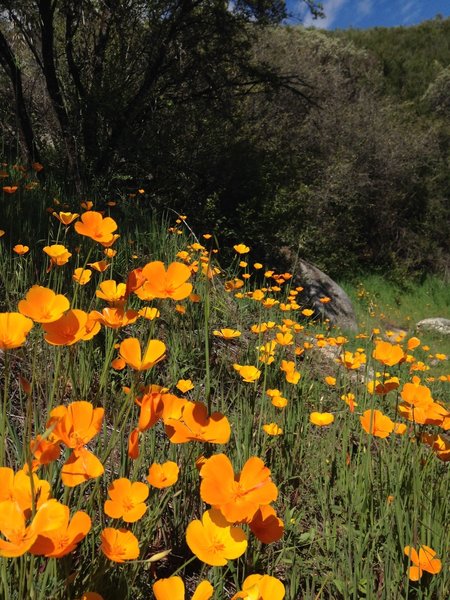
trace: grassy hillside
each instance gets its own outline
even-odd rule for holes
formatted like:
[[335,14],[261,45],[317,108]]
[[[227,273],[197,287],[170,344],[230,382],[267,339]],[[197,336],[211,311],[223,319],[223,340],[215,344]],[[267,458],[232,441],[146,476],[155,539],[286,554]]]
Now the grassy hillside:
[[[69,215],[63,202],[36,188],[33,198],[47,235],[26,247],[31,226],[21,192],[6,198],[14,215],[0,241],[1,312],[0,317],[0,376],[2,399],[0,426],[0,598],[7,600],[147,600],[173,600],[184,596],[207,599],[326,600],[443,600],[450,590],[448,562],[450,422],[448,357],[440,355],[436,369],[437,346],[428,347],[410,333],[363,326],[355,337],[313,320],[299,285],[293,286],[291,274],[256,262],[243,238],[229,248],[233,261],[225,270],[213,231],[193,230],[186,214],[142,216],[142,193],[95,204],[85,199]],[[375,319],[387,298],[387,291],[373,304],[368,282],[357,294]],[[445,290],[435,297],[433,311],[449,305]],[[15,221],[23,222],[23,236],[18,240]],[[403,322],[401,296],[397,322]]]

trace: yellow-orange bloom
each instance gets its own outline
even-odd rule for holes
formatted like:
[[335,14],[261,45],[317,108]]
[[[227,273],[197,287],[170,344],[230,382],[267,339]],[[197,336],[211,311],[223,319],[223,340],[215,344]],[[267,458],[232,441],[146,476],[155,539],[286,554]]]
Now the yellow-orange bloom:
[[54,408],[50,413],[50,417],[47,423],[47,428],[53,427],[53,434],[55,439],[62,442],[68,447],[74,449],[87,444],[94,436],[98,434],[101,428],[104,415],[104,409],[100,407],[94,408],[90,402],[82,401],[76,401],[67,406],[61,405]]
[[126,296],[126,283],[118,283],[114,280],[106,280],[99,284],[99,288],[96,292],[97,297],[106,301],[112,306],[121,306],[124,304]]
[[50,345],[72,345],[81,340],[86,341],[93,338],[97,334],[101,327],[100,323],[98,323],[91,319],[87,313],[78,309],[71,309],[65,313],[62,317],[55,321],[47,323],[43,323],[43,328],[47,334],[43,337]]
[[33,285],[28,291],[24,300],[19,301],[18,306],[20,313],[30,318],[39,323],[47,323],[55,321],[61,318],[64,313],[70,308],[70,302],[63,294],[57,294],[51,289],[37,285]]
[[236,253],[241,254],[245,254],[249,252],[250,250],[250,248],[244,244],[241,243],[241,244],[234,245],[233,247]]
[[91,311],[89,315],[91,319],[102,324],[107,327],[116,329],[135,323],[139,316],[139,313],[131,309],[126,311],[122,308],[108,307],[103,309],[101,313],[98,311]]
[[213,335],[224,339],[231,339],[239,337],[242,333],[240,331],[228,328],[224,328],[222,329],[213,331]]
[[140,344],[138,338],[127,338],[121,342],[119,351],[120,355],[131,368],[140,371],[148,370],[160,361],[165,358],[166,348],[165,344],[161,341],[157,340],[150,340],[147,346],[143,356],[142,356]]
[[381,363],[386,366],[393,366],[405,361],[406,355],[402,347],[398,344],[391,344],[390,342],[378,340],[372,354],[373,358]]
[[373,410],[369,409],[364,412],[360,419],[361,425],[366,433],[382,438],[388,437],[393,430],[395,425],[393,421],[379,410]]
[[[153,584],[153,592],[156,600],[185,600],[185,588],[183,580],[177,576],[158,580]],[[195,590],[191,600],[210,600],[214,592],[212,585],[207,580],[203,580],[198,585]]]
[[106,217],[104,218],[100,212],[92,211],[82,213],[80,221],[76,222],[74,227],[78,234],[88,237],[102,244],[108,244],[114,240],[114,236],[113,232],[117,230],[117,223],[110,217]]
[[[209,417],[206,405],[199,402],[191,402],[178,399],[174,396],[164,394],[163,398],[164,408],[163,417],[166,433],[172,443],[185,443],[191,441],[199,441],[220,444],[224,444],[228,442],[231,434],[230,424],[226,416],[218,412],[212,413]],[[169,402],[169,398],[175,398],[175,401]]]
[[139,554],[139,542],[132,532],[124,529],[105,528],[101,534],[101,540],[102,542],[100,548],[105,555],[111,560],[115,562],[122,563],[128,560],[133,560],[138,558]]
[[186,532],[186,541],[190,549],[202,562],[212,566],[222,566],[226,565],[228,560],[237,558],[243,554],[247,547],[247,542],[246,535],[240,527],[234,527],[225,518],[219,510],[211,509],[204,513],[201,520],[194,520],[188,526]]
[[315,425],[320,427],[327,426],[334,422],[334,414],[325,412],[324,413],[318,412],[311,412],[309,419],[311,423]]
[[30,515],[34,504],[38,509],[43,503],[47,501],[50,495],[50,485],[47,481],[39,479],[35,472],[31,476],[22,469],[15,473],[10,467],[0,467],[0,501],[10,500],[16,502],[26,517]]
[[52,529],[39,535],[30,550],[31,554],[44,555],[49,558],[60,558],[68,554],[74,550],[79,542],[86,536],[91,527],[91,520],[88,514],[83,511],[77,511],[70,520],[69,506],[61,505],[61,509],[64,520],[57,529]]
[[191,276],[191,270],[182,263],[176,262],[172,262],[166,270],[163,262],[159,261],[155,261],[146,264],[142,270],[142,275],[145,280],[142,286],[137,289],[136,293],[141,300],[150,300],[156,298],[170,298],[177,301],[187,298],[192,293],[192,284],[186,282]]
[[436,558],[436,552],[431,548],[425,545],[421,545],[419,548],[419,552],[414,548],[410,546],[406,546],[404,549],[404,554],[409,557],[411,564],[409,568],[409,578],[413,581],[418,581],[422,576],[424,571],[432,574],[436,574],[440,572],[442,567],[442,564],[440,560]]
[[194,385],[190,379],[184,380],[185,379],[180,379],[177,383],[176,385],[177,389],[181,391],[183,393],[185,393],[193,389],[194,389]]
[[5,557],[17,557],[22,555],[32,547],[39,534],[44,535],[59,529],[64,525],[65,514],[63,505],[54,500],[50,500],[42,504],[38,509],[30,525],[26,526],[26,517],[19,504],[13,500],[0,501],[0,531],[7,540],[0,539],[0,556]]
[[25,245],[19,244],[17,244],[13,247],[13,251],[20,256],[25,254],[29,251],[29,247]]
[[172,486],[178,480],[179,470],[178,464],[172,461],[168,461],[162,464],[154,463],[150,466],[148,475],[146,478],[149,484],[154,487],[161,489]]
[[2,188],[5,193],[9,194],[13,194],[17,191],[18,187],[19,186],[3,186]]
[[282,435],[283,433],[283,429],[273,422],[270,422],[272,423],[262,425],[262,428],[266,434],[270,435],[271,436],[275,436]]
[[262,505],[257,511],[249,523],[250,531],[263,543],[268,544],[279,540],[283,536],[284,530],[284,524],[282,520],[278,518],[275,510],[269,505]]
[[251,457],[245,464],[239,476],[235,476],[232,464],[225,454],[217,454],[208,459],[200,472],[202,479],[200,490],[201,497],[206,502],[219,509],[228,521],[233,523],[238,521],[251,520],[261,505],[269,504],[277,498],[278,490],[270,477],[270,469],[264,465],[263,461],[257,457]]
[[88,266],[92,267],[95,270],[99,272],[103,272],[111,265],[105,260],[100,260],[102,261],[91,262],[93,263],[88,263]]
[[105,514],[112,518],[122,518],[125,522],[130,523],[138,521],[145,513],[147,509],[145,502],[149,494],[149,490],[148,486],[140,482],[132,482],[126,478],[120,478],[113,481],[108,488],[108,494],[110,499],[105,501],[104,508]]
[[84,268],[80,267],[75,269],[73,274],[72,279],[80,285],[86,285],[90,280],[92,276],[92,271],[89,269]]
[[233,596],[231,600],[247,599],[248,600],[282,600],[285,596],[285,588],[281,581],[276,578],[269,575],[264,575],[254,574],[246,578],[243,583],[242,590]]
[[261,374],[261,371],[255,367],[250,365],[240,365],[236,363],[233,365],[234,369],[238,371],[244,382],[252,383],[258,380]]
[[43,250],[50,258],[52,265],[61,266],[67,263],[69,259],[72,255],[63,245],[59,244],[55,244],[53,245],[44,247]]
[[19,313],[12,312],[8,313],[0,313],[0,350],[7,350],[17,348],[24,344],[26,337],[33,327],[33,321]]
[[53,216],[57,218],[63,225],[67,226],[69,225],[79,217],[79,213],[63,212],[53,212]]

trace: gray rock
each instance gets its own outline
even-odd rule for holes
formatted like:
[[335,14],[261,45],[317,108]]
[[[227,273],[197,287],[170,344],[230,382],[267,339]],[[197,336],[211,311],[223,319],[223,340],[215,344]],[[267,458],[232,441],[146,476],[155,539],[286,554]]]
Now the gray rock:
[[[322,319],[329,319],[332,324],[339,327],[344,330],[357,331],[358,328],[355,313],[350,299],[344,290],[333,280],[314,265],[305,260],[298,258],[296,264],[296,272],[294,280],[296,284],[304,287],[303,296],[307,298],[308,303]],[[319,301],[323,297],[328,297],[332,300],[325,304]]]
[[422,320],[416,324],[415,329],[420,332],[421,331],[428,331],[438,333],[444,335],[450,335],[450,319],[443,318],[437,317],[439,318],[429,318]]

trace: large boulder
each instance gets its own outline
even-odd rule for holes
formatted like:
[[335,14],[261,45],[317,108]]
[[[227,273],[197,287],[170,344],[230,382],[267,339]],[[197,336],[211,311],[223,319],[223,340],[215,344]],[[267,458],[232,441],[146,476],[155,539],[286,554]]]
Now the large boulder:
[[[302,299],[306,297],[308,304],[315,312],[319,316],[324,319],[328,319],[334,325],[339,327],[344,330],[357,331],[358,328],[355,313],[350,299],[344,290],[333,280],[314,265],[303,259],[298,258],[296,264],[296,271],[294,279],[296,285],[302,285],[304,290]],[[327,304],[320,301],[324,298],[331,298]]]
[[438,317],[436,318],[429,318],[422,320],[416,324],[415,328],[418,332],[423,331],[427,331],[432,332],[443,335],[450,335],[450,319],[442,318]]

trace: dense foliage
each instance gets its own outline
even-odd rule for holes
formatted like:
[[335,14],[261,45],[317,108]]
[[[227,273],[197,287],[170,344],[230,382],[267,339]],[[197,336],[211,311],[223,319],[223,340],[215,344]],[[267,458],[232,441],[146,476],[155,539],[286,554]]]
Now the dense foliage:
[[[297,252],[335,275],[350,275],[362,270],[389,272],[396,277],[431,271],[448,274],[450,250],[449,106],[450,20],[439,18],[416,27],[330,33],[280,25],[285,14],[284,2],[236,2],[230,12],[221,1],[139,0],[65,2],[61,0],[2,1],[0,47],[3,148],[7,159],[39,160],[53,176],[69,198],[71,191],[92,193],[105,200],[112,191],[126,194],[138,188],[146,190],[143,201],[150,207],[170,207],[192,215],[192,225],[214,226],[224,241],[236,241],[244,234],[262,258],[286,258],[289,267]],[[317,12],[317,2],[306,2]]]

